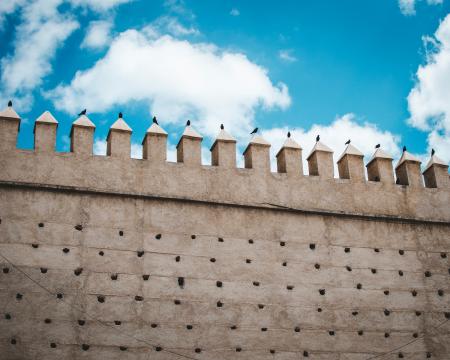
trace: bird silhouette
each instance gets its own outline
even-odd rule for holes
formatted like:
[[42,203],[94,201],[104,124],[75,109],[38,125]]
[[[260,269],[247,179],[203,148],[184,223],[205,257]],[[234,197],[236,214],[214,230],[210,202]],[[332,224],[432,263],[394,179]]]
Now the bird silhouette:
[[379,144],[375,145],[376,150],[377,149],[381,147],[380,146],[382,145]]
[[222,123],[220,126],[221,131],[222,130],[224,130],[224,126]]
[[78,115],[79,116],[86,115],[87,110],[85,109],[81,111]]
[[256,134],[258,132],[258,128],[256,128],[249,134],[251,135]]
[[190,126],[191,125],[191,121],[189,119],[188,121],[187,119],[186,126]]
[[349,140],[345,142],[345,145],[349,145],[351,142],[350,138]]
[[291,135],[290,131],[288,131],[287,136],[289,139],[291,136]]
[[119,112],[118,117],[120,118],[124,117],[123,116],[122,112]]
[[435,153],[435,151],[433,148],[431,151],[431,155],[432,157]]
[[317,143],[320,139],[320,135],[317,135],[316,140]]
[[406,152],[407,150],[406,146],[403,146],[403,150],[401,151]]
[[152,120],[152,122],[158,125],[159,125],[157,119],[155,115]]
[[12,102],[10,99],[8,102],[8,107],[12,107]]

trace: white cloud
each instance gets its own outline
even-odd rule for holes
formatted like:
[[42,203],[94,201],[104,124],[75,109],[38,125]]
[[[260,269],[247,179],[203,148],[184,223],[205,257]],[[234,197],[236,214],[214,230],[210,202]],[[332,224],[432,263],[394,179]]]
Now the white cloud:
[[122,4],[124,4],[135,0],[67,0],[75,7],[79,6],[82,7],[88,7],[95,11],[100,12],[104,12],[109,10]]
[[[344,144],[348,139],[352,139],[352,144],[360,150],[366,157],[366,162],[372,155],[376,144],[380,143],[383,149],[397,158],[400,154],[400,149],[399,145],[400,137],[387,131],[382,131],[375,125],[367,122],[360,125],[353,114],[347,114],[337,118],[329,125],[320,125],[314,124],[308,130],[304,129],[273,128],[273,129],[262,131],[263,137],[271,143],[272,170],[275,171],[276,167],[275,156],[286,139],[287,132],[290,131],[293,139],[297,141],[303,148],[304,172],[307,173],[307,164],[306,159],[314,145],[316,136],[320,135],[321,141],[332,149],[335,163],[346,147]],[[335,176],[338,177],[337,168],[335,164]]]
[[445,160],[450,161],[450,53],[450,15],[448,15],[440,25],[434,36],[434,43],[436,47],[433,52],[427,54],[427,64],[418,67],[417,74],[417,83],[408,96],[408,106],[410,114],[409,124],[421,130],[429,132],[428,139],[428,152],[431,148],[435,148],[439,156]]
[[13,13],[18,9],[23,6],[23,4],[28,0],[2,0],[4,1],[0,1],[0,29],[1,31],[6,17],[6,16]]
[[81,47],[91,48],[95,49],[99,49],[103,48],[109,44],[111,40],[110,32],[113,25],[111,21],[92,21],[90,24],[85,37],[81,45]]
[[286,62],[291,62],[289,63],[295,62],[298,60],[293,54],[293,50],[291,49],[282,49],[284,50],[280,50],[278,54],[280,59]]
[[177,18],[169,16],[162,16],[157,19],[149,25],[146,26],[142,31],[143,33],[151,38],[156,38],[161,36],[164,34],[170,34],[176,37],[182,37],[192,35],[199,35],[200,31],[192,25],[188,27],[181,24]]
[[77,72],[69,85],[61,85],[47,94],[52,99],[58,109],[73,113],[81,106],[89,108],[91,113],[105,111],[116,105],[125,104],[132,100],[148,101],[153,113],[164,122],[183,124],[187,118],[191,118],[196,128],[206,135],[215,136],[220,123],[224,123],[236,136],[246,136],[253,124],[255,109],[260,108],[268,109],[289,107],[291,101],[286,84],[273,85],[265,69],[253,63],[243,54],[223,51],[211,44],[200,43],[195,44],[168,36],[163,36],[156,39],[149,39],[143,32],[128,30],[114,39],[107,54],[90,69]]
[[107,144],[106,140],[104,140],[96,139],[94,142],[93,153],[96,155],[106,155],[107,149]]
[[[417,3],[420,0],[398,0],[399,8],[403,15],[408,16],[415,15],[416,11],[415,7]],[[444,0],[426,0],[427,5],[435,5],[442,4]]]
[[236,8],[232,8],[230,12],[231,17],[232,16],[236,16],[235,17],[240,15],[240,11]]

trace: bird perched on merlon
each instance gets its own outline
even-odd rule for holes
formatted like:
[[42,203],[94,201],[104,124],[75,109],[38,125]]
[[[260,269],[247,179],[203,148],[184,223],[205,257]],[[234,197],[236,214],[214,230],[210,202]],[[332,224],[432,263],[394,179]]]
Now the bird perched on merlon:
[[9,100],[8,103],[8,107],[12,107],[12,100]]
[[78,115],[79,116],[86,115],[87,110],[85,109],[81,111]]
[[190,126],[191,125],[191,121],[189,119],[188,121],[187,119],[186,126]]
[[120,118],[124,117],[123,116],[122,112],[119,112],[118,117]]
[[320,141],[320,135],[317,135],[316,138],[316,142]]
[[249,134],[251,135],[256,134],[258,132],[258,128],[256,128]]
[[290,131],[288,131],[287,136],[289,139],[291,136],[291,135]]
[[380,148],[381,145],[380,144],[376,144],[375,147],[376,149]]
[[406,152],[407,150],[406,146],[403,146],[403,150],[401,151]]
[[431,151],[431,155],[432,157],[435,153],[435,151],[433,148]]
[[345,145],[349,145],[351,142],[350,138],[349,140],[345,142]]
[[221,131],[222,130],[224,130],[224,126],[222,123],[220,126]]
[[159,125],[157,119],[155,115],[152,120],[152,122],[158,125]]

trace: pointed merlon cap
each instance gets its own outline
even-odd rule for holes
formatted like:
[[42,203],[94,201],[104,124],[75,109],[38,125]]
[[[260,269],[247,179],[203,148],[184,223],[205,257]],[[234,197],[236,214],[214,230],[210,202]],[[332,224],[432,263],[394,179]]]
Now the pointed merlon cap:
[[402,163],[407,161],[412,162],[419,163],[420,165],[421,161],[418,158],[414,156],[410,153],[408,151],[404,151],[399,161],[396,166],[397,169]]
[[283,149],[289,149],[302,150],[301,146],[294,140],[290,137],[288,137],[284,143],[281,148],[276,155],[277,158],[279,154]]
[[49,111],[45,111],[44,113],[39,116],[35,122],[34,130],[36,129],[36,125],[39,124],[53,124],[57,126],[58,124],[58,122],[54,117]]
[[81,115],[78,119],[74,121],[72,125],[74,126],[83,127],[95,128],[95,124],[85,115]]
[[12,106],[9,106],[0,112],[0,118],[15,119],[20,120],[20,117],[16,112]]
[[118,118],[112,125],[110,128],[110,132],[112,130],[114,130],[126,132],[132,132],[132,130],[129,126],[123,119],[124,118]]
[[346,148],[342,154],[337,161],[338,162],[346,155],[351,155],[360,157],[364,157],[364,154],[360,151],[354,146],[352,144],[348,144]]
[[186,126],[184,131],[177,145],[177,149],[179,145],[183,138],[186,138],[196,140],[200,140],[200,142],[203,138],[191,125],[187,125],[189,126]]
[[272,145],[261,136],[256,134],[251,140],[247,147],[244,151],[243,154],[245,154],[251,145],[253,145],[265,147],[269,147]]
[[430,159],[424,171],[424,172],[428,170],[430,167],[434,165],[444,167],[448,167],[448,164],[441,159],[435,155],[433,155]]
[[236,143],[236,140],[227,132],[223,129],[221,129],[215,140],[210,149],[212,152],[212,150],[215,146],[217,142],[234,143]]
[[153,134],[159,136],[168,136],[168,134],[162,127],[155,123],[151,123],[153,124],[148,128],[147,133],[148,134]]
[[393,160],[393,157],[389,154],[384,151],[380,148],[378,148],[374,153],[372,157],[369,161],[367,165],[368,165],[373,161],[376,159],[380,159]]
[[314,146],[307,158],[307,161],[315,152],[319,151],[324,152],[333,153],[333,150],[332,150],[327,146],[320,141],[317,141]]

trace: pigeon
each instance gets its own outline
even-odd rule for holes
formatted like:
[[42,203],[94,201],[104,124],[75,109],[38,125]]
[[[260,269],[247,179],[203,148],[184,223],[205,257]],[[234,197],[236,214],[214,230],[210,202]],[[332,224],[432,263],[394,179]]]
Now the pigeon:
[[382,145],[379,144],[375,145],[376,150],[377,149],[381,147],[380,146]]
[[8,107],[12,107],[12,102],[10,99],[8,102]]
[[81,111],[78,115],[79,116],[86,115],[87,110],[85,109]]
[[316,140],[317,143],[320,139],[320,135],[317,135]]
[[350,138],[349,140],[345,142],[345,145],[349,145],[351,141]]
[[152,120],[152,122],[158,125],[159,125],[157,119],[155,115]]
[[406,152],[407,150],[406,146],[403,146],[403,150],[401,151]]
[[224,130],[224,126],[222,123],[220,126],[221,131],[222,130]]
[[435,153],[435,151],[433,148],[431,151],[431,155],[432,157]]
[[256,128],[249,134],[251,135],[256,134],[258,132],[258,128]]
[[189,120],[187,120],[186,126],[190,126],[191,125],[191,121]]
[[118,117],[120,118],[124,117],[123,116],[122,112],[119,112]]
[[287,136],[289,139],[291,136],[291,135],[290,131],[288,131]]

